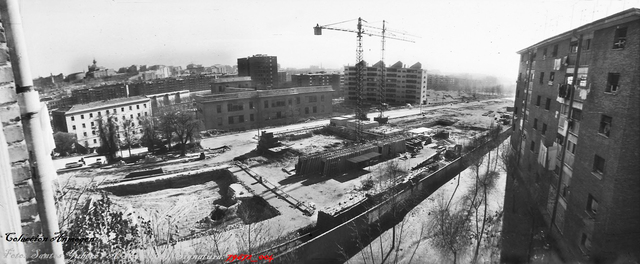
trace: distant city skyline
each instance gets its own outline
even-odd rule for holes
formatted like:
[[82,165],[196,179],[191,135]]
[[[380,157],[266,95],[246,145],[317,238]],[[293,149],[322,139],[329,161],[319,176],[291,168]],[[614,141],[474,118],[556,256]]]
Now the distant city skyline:
[[[419,61],[427,71],[492,75],[504,82],[512,84],[516,80],[517,51],[538,40],[543,39],[629,8],[640,7],[640,0],[604,1],[510,1],[502,0],[474,1],[464,0],[442,1],[307,1],[303,3],[283,0],[265,1],[242,0],[222,3],[209,1],[83,0],[26,0],[20,2],[23,22],[33,77],[85,71],[95,57],[100,66],[116,69],[129,65],[162,65],[185,66],[192,63],[210,66],[215,64],[236,65],[237,58],[261,54],[276,56],[282,68],[307,68],[313,65],[321,65],[325,68],[338,69],[355,63],[356,34],[325,30],[322,36],[314,36],[312,27],[317,24],[324,25],[355,19],[360,16],[372,26],[380,27],[386,19],[388,28],[407,32],[420,37],[413,43],[387,40],[385,58],[387,63],[403,62],[409,66]],[[380,39],[376,37],[364,37],[364,59],[371,64],[380,60]],[[334,26],[355,31],[356,21]]]

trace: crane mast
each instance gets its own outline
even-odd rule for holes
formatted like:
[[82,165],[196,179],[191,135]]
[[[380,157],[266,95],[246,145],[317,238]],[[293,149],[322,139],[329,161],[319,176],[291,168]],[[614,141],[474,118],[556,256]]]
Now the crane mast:
[[381,64],[381,75],[379,79],[379,92],[378,96],[379,104],[379,117],[375,119],[382,123],[386,123],[388,117],[384,117],[384,109],[386,105],[386,96],[385,91],[386,85],[385,81],[386,69],[384,62],[385,43],[386,38],[410,42],[414,42],[414,41],[401,38],[391,33],[392,36],[387,36],[386,21],[383,21],[383,25],[382,29],[369,26],[367,27],[382,31],[374,32],[365,31],[364,28],[363,22],[367,23],[368,22],[359,17],[357,20],[357,30],[344,29],[340,28],[330,27],[329,26],[341,23],[353,21],[354,20],[340,22],[332,24],[321,26],[318,23],[314,28],[314,35],[322,35],[322,29],[326,29],[340,31],[355,33],[357,38],[356,57],[356,73],[355,77],[356,83],[356,107],[355,111],[356,127],[356,142],[362,142],[363,127],[362,120],[368,120],[366,112],[364,108],[363,92],[364,88],[364,76],[366,66],[363,59],[363,52],[362,39],[363,35],[382,37]]

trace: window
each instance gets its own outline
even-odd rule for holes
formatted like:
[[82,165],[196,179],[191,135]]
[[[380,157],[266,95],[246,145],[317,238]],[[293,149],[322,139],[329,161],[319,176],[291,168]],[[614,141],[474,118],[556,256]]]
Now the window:
[[516,107],[514,107],[514,115],[517,115],[518,113],[518,108]]
[[149,114],[146,112],[144,112],[144,115],[147,116]]
[[106,114],[108,115],[110,113],[109,110],[106,110]]
[[89,116],[89,118],[93,118],[93,113],[90,113]]
[[75,117],[73,116],[71,116],[71,121],[75,121]]
[[542,128],[541,134],[544,136],[546,134],[547,128],[547,124],[545,123],[543,123]]
[[324,95],[321,95],[321,101],[324,101]]
[[598,207],[598,203],[596,199],[590,194],[589,193],[587,204],[587,212],[594,214],[597,214]]
[[583,49],[586,51],[590,50],[591,40],[592,39],[586,39],[584,43],[583,44]]
[[268,100],[265,100],[264,103],[264,108],[268,108],[269,106]]
[[309,114],[309,107],[305,107],[305,114]]
[[99,110],[97,113],[98,116],[101,116],[101,112]]
[[536,106],[540,106],[541,96],[537,96],[536,102]]
[[544,83],[544,77],[545,73],[543,72],[541,72],[539,78],[539,83],[542,84]]
[[130,118],[133,119],[134,117],[134,115],[132,114],[130,114]]
[[570,52],[573,53],[577,53],[578,47],[578,42],[576,41],[572,41],[570,44]]
[[309,103],[316,102],[317,102],[317,96],[308,96],[308,101]]
[[249,102],[249,109],[254,109],[254,106],[253,102]]
[[549,78],[548,85],[553,85],[553,84],[555,77],[555,72],[550,72],[549,74]]
[[301,101],[299,96],[298,98],[297,96],[296,100],[296,104],[300,104],[300,100]]
[[132,106],[129,106],[129,110],[132,110]]
[[557,57],[558,53],[557,55],[558,51],[558,44],[557,44],[555,45],[554,45],[552,53],[552,57]]
[[218,117],[218,126],[222,126],[223,124],[222,117]]
[[255,121],[254,114],[250,114],[250,121]]
[[96,130],[92,131],[92,135],[96,135],[96,131],[94,131]]
[[147,108],[146,102],[144,105],[143,103],[143,107],[146,108]]
[[583,233],[582,232],[581,245],[581,246],[584,250],[589,251],[590,251],[591,247],[591,242],[587,235]]
[[86,128],[86,124],[84,123],[82,123],[82,128]]
[[141,113],[137,113],[137,117],[141,117]]
[[551,99],[550,98],[546,98],[545,109],[546,110],[550,110],[551,103]]
[[627,29],[626,27],[621,27],[623,28],[617,28],[615,32],[614,38],[613,49],[623,49],[625,46],[626,41]]
[[84,120],[84,115],[80,115],[82,120],[83,118]]
[[93,142],[94,144],[97,143],[97,139],[93,139]]
[[543,52],[542,59],[545,60],[546,58],[547,53],[547,49],[546,46],[543,50]]
[[577,145],[577,144],[569,140],[567,143],[567,151],[573,154],[575,154],[576,149]]
[[313,113],[317,113],[317,106],[313,106]]
[[234,124],[234,120],[232,116],[229,116],[228,119],[228,124]]
[[241,103],[236,104],[232,103],[227,103],[227,110],[228,112],[241,111],[244,109],[243,104]]
[[520,90],[517,89],[516,92],[516,98],[519,98]]
[[533,127],[533,129],[537,130],[537,126],[538,120],[537,118],[534,118]]
[[95,126],[93,121],[92,123],[91,121],[91,127],[94,127]]
[[599,133],[608,137],[609,137],[611,127],[612,119],[610,116],[602,115],[601,118],[599,129]]
[[136,105],[136,109],[140,109],[140,105]]
[[124,112],[125,110],[125,108],[123,107],[121,107],[121,111]]
[[113,109],[113,112],[116,113],[117,113],[117,109]]
[[239,117],[238,123],[239,122],[240,123],[244,123],[245,119],[244,121],[244,115],[241,115],[237,117]]
[[603,174],[604,170],[605,162],[604,158],[601,157],[597,155],[594,156],[593,172],[600,174]]
[[608,79],[607,84],[605,88],[605,92],[610,93],[614,93],[618,91],[619,85],[620,74],[618,73],[608,73]]
[[221,105],[217,105],[216,107],[217,109],[217,113],[221,113],[222,111],[222,106]]
[[72,130],[76,130],[76,125],[73,125],[72,128]]
[[86,137],[87,136],[87,132],[83,132],[83,136]]
[[535,151],[535,142],[533,141],[531,141],[530,147],[530,151],[533,152]]

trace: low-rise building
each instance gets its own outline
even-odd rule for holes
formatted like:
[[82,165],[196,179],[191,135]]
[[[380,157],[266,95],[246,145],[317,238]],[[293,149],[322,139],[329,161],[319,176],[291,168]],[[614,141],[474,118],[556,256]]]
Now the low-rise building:
[[141,122],[138,118],[152,115],[151,102],[149,98],[142,96],[133,96],[135,97],[122,98],[85,104],[80,104],[55,110],[51,112],[54,131],[59,131],[76,134],[78,142],[88,148],[93,149],[99,147],[101,143],[97,126],[97,118],[105,118],[110,115],[114,116],[119,128],[118,138],[124,139],[124,126],[121,124],[126,120],[133,120],[133,125],[132,134],[136,137],[141,137]]
[[195,95],[195,101],[197,112],[197,118],[203,122],[204,129],[235,130],[243,130],[261,127],[291,124],[306,119],[330,116],[332,112],[332,101],[333,89],[329,86],[317,86],[313,87],[301,87],[270,90],[256,90],[212,93],[204,95]]

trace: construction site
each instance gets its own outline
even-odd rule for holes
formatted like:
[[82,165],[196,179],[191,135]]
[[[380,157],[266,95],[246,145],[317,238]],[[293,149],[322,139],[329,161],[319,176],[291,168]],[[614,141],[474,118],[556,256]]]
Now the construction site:
[[509,124],[511,113],[506,110],[513,102],[505,99],[489,99],[480,101],[432,106],[421,109],[400,109],[388,111],[389,119],[386,125],[371,121],[362,121],[362,129],[359,141],[355,127],[357,120],[350,116],[341,116],[313,122],[257,131],[249,131],[202,139],[201,144],[204,150],[184,157],[147,155],[133,164],[125,163],[60,173],[58,183],[70,187],[71,197],[83,196],[89,203],[105,192],[116,205],[130,217],[151,220],[159,231],[161,241],[185,253],[197,253],[200,245],[213,234],[227,238],[220,255],[244,250],[242,244],[230,242],[240,239],[247,228],[258,225],[264,230],[262,242],[296,239],[316,229],[320,217],[340,215],[340,219],[355,205],[406,181],[417,172],[428,175],[463,154],[470,142],[487,134],[492,127]]
[[[156,247],[141,249],[138,255],[150,262],[177,254],[207,254],[223,257],[229,254],[283,254],[359,216],[369,209],[383,204],[390,196],[399,195],[414,186],[427,196],[442,180],[432,186],[425,179],[436,173],[443,174],[464,168],[463,156],[508,130],[512,121],[512,100],[499,98],[495,95],[481,95],[444,91],[426,91],[426,83],[417,89],[425,100],[414,107],[408,103],[392,109],[385,103],[384,86],[380,86],[380,101],[372,107],[362,101],[364,63],[357,63],[354,72],[357,98],[352,114],[285,126],[233,132],[212,136],[205,133],[200,143],[202,150],[183,157],[176,155],[153,156],[142,153],[135,159],[106,166],[61,170],[58,182],[72,193],[61,201],[60,215],[71,214],[79,203],[89,207],[94,201],[106,195],[128,218],[151,222],[157,245],[167,248],[159,252]],[[379,221],[386,212],[380,209],[376,214],[368,217],[368,224]],[[359,42],[363,33],[361,26],[362,20],[358,18],[358,31],[346,30],[358,34]],[[324,29],[336,29],[317,25],[314,29],[317,36]],[[382,77],[380,83],[384,83],[384,64],[381,60]],[[385,29],[383,25],[382,40],[384,54]],[[361,62],[362,52],[360,45],[358,58]]]

